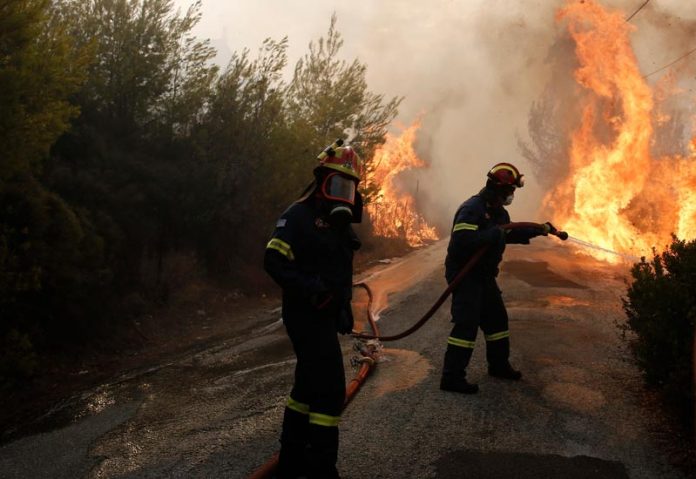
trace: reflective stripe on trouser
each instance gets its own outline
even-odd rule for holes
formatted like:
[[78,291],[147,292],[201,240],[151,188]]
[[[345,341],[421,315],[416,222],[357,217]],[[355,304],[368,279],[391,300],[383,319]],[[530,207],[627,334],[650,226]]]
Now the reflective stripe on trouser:
[[505,338],[509,338],[510,334],[509,330],[504,330],[506,331],[503,331],[491,334],[485,334],[485,339],[488,343],[489,342],[500,340]]
[[443,370],[443,375],[448,375],[464,377],[466,368],[470,362],[475,340],[479,327],[483,330],[486,341],[486,356],[489,364],[500,364],[507,363],[509,356],[509,343],[508,316],[500,292],[494,279],[472,278],[462,283],[461,287],[453,292],[451,312],[454,325],[448,339]]
[[498,340],[486,342],[486,356],[488,364],[494,366],[500,366],[508,364],[510,351],[510,344],[509,337],[505,337]]
[[[298,470],[309,477],[337,477],[336,464],[338,452],[338,424],[345,397],[345,375],[343,367],[343,358],[335,327],[335,322],[325,317],[298,317],[293,316],[284,318],[287,331],[293,345],[297,360],[294,385],[288,400],[281,438],[281,458],[285,460],[279,463],[279,476],[290,476]],[[299,417],[303,419],[302,426],[294,420]]]
[[307,415],[310,413],[310,409],[309,405],[296,400],[290,396],[287,402],[287,408],[295,411],[301,414]]
[[491,334],[485,334],[486,344],[486,354],[488,365],[503,365],[508,363],[510,347],[510,339],[509,341],[510,334],[509,330],[506,330]]
[[[318,477],[337,477],[337,471],[335,465],[337,458],[338,430],[337,426],[341,417],[310,412],[310,405],[295,400],[291,395],[288,399],[285,411],[281,439],[282,445],[279,456],[278,477],[296,478],[301,476]],[[312,444],[311,449],[306,448],[308,444]]]
[[457,347],[473,349],[475,346],[475,340],[471,340],[461,339],[453,336],[449,336],[447,341],[448,345],[456,346]]
[[443,371],[443,375],[458,378],[464,378],[466,375],[466,368],[468,365],[475,345],[476,329],[471,335],[471,328],[463,324],[459,323],[454,325],[447,342],[447,347],[444,360]]
[[340,416],[334,416],[320,413],[312,412],[309,405],[300,402],[292,398],[292,396],[288,398],[287,404],[287,408],[304,415],[308,415],[308,422],[319,426],[334,427],[338,426],[340,420]]
[[332,416],[324,414],[309,412],[309,423],[313,425],[328,427],[337,427],[340,421],[340,416]]

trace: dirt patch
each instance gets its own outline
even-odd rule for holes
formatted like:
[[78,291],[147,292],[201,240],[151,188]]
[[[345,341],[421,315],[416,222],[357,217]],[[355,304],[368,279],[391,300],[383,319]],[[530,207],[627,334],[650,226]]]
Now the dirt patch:
[[587,388],[574,383],[566,382],[557,382],[549,385],[544,388],[543,394],[550,400],[564,405],[575,411],[586,413],[597,410],[606,404],[605,396],[598,391]]
[[428,360],[417,352],[399,349],[383,349],[382,354],[383,359],[379,364],[377,368],[378,380],[374,382],[377,396],[382,396],[388,393],[402,390],[409,389],[424,380],[432,369],[432,366]]
[[541,379],[546,382],[552,382],[557,381],[577,383],[585,383],[590,380],[588,372],[582,369],[570,366],[564,366],[562,365],[543,369],[538,373]]

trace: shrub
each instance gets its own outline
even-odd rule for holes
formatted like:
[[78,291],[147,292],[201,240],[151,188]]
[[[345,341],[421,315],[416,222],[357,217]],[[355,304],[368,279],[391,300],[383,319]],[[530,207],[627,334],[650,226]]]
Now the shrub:
[[696,241],[686,242],[675,237],[668,250],[660,254],[654,252],[652,261],[643,260],[633,266],[631,273],[633,280],[628,289],[623,305],[628,318],[626,330],[634,332],[629,343],[648,384],[660,390],[667,404],[685,424],[693,425],[694,391],[693,387],[694,357],[694,325],[696,321]]
[[22,379],[33,374],[38,366],[38,359],[30,339],[28,335],[21,333],[15,329],[11,329],[0,336],[0,343],[2,346],[0,349],[0,393],[6,393]]

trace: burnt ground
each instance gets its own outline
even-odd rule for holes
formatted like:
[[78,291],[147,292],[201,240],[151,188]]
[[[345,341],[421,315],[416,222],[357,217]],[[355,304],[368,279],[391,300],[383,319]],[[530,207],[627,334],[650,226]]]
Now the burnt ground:
[[[339,466],[346,478],[555,477],[680,478],[686,475],[674,465],[672,451],[664,447],[673,432],[645,389],[616,326],[623,320],[620,298],[625,288],[626,265],[613,266],[576,255],[548,239],[538,239],[533,247],[510,247],[499,280],[510,313],[514,364],[526,374],[521,382],[511,384],[485,375],[485,355],[481,337],[468,375],[482,387],[479,395],[467,396],[441,392],[437,387],[445,342],[450,328],[446,306],[416,334],[385,346],[380,364],[344,415]],[[292,380],[293,354],[278,318],[277,303],[271,302],[246,310],[231,308],[225,313],[235,327],[194,348],[121,374],[73,396],[45,418],[42,430],[0,447],[1,477],[111,478],[142,477],[246,477],[275,451],[283,407]],[[444,243],[440,242],[389,264],[380,265],[360,276],[376,290],[384,334],[395,333],[414,323],[444,289],[443,271]],[[349,377],[352,340],[342,338]],[[202,328],[206,322],[196,317],[195,323]]]

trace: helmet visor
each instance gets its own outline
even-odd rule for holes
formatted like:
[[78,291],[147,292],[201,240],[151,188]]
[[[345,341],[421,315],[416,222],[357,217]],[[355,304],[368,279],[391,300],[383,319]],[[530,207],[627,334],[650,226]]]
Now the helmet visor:
[[355,201],[356,184],[354,180],[345,177],[337,173],[332,173],[325,178],[322,187],[322,192],[326,199],[344,202],[353,205]]

